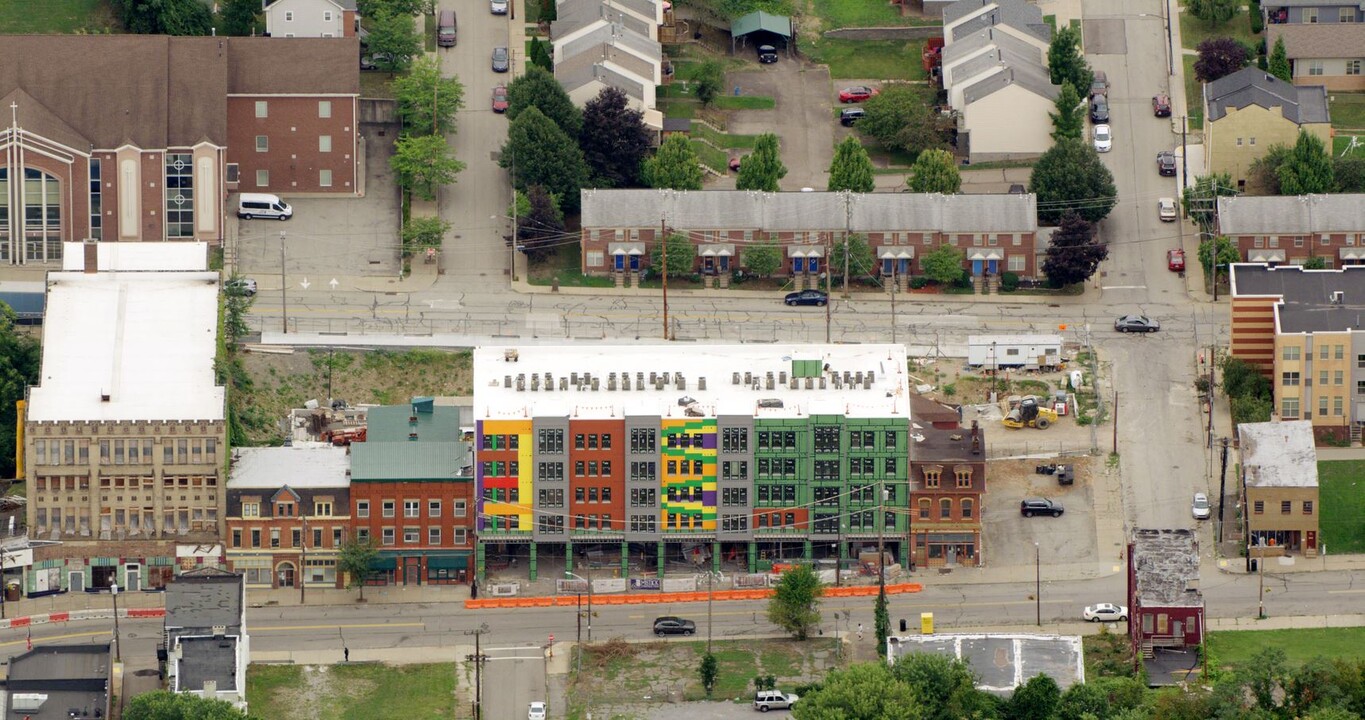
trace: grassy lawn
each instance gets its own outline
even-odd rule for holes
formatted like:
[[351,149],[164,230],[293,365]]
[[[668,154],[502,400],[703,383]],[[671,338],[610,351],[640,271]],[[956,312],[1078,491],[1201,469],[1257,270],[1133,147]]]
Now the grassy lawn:
[[79,30],[107,32],[123,32],[109,0],[0,0],[0,26],[6,34],[69,34]]
[[829,66],[831,77],[837,79],[902,80],[923,81],[927,78],[921,64],[922,42],[917,40],[907,42],[891,40],[847,40],[823,38],[805,45],[805,51],[814,62]]
[[754,147],[759,135],[745,135],[731,134],[717,131],[706,125],[697,123],[692,126],[691,135],[695,138],[705,139],[718,148],[743,149],[750,149]]
[[1049,26],[1054,34],[1056,33],[1057,29],[1056,18],[1056,14],[1052,15],[1045,15],[1043,19],[1045,23]]
[[1211,27],[1207,22],[1194,17],[1188,13],[1179,13],[1182,44],[1187,48],[1195,49],[1200,42],[1211,37],[1230,37],[1253,46],[1258,45],[1262,36],[1251,34],[1250,24],[1245,6],[1239,8],[1235,17],[1230,20]]
[[698,107],[695,103],[684,101],[670,101],[664,100],[659,103],[660,107],[666,118],[693,118]]
[[721,110],[758,110],[775,108],[775,98],[763,96],[740,96],[724,95],[714,99],[712,107]]
[[1365,135],[1365,93],[1348,93],[1336,92],[1331,94],[1330,109],[1331,124],[1334,128],[1356,130]]
[[542,261],[534,262],[529,266],[528,279],[529,284],[549,286],[557,281],[560,286],[569,287],[614,287],[614,279],[606,277],[587,277],[581,273],[581,250],[578,242],[569,242],[566,238],[566,243],[557,247],[554,253]]
[[728,157],[725,151],[716,148],[697,139],[692,139],[690,142],[699,159],[708,167],[721,174],[728,172]]
[[[1333,157],[1341,157],[1347,150],[1350,144],[1352,135],[1349,134],[1345,135],[1339,135],[1333,138]],[[1365,133],[1360,133],[1360,138],[1357,142],[1355,149],[1351,151],[1351,156],[1356,157],[1365,158]]]
[[916,17],[902,17],[897,7],[885,2],[868,2],[864,0],[813,0],[815,12],[823,21],[822,30],[855,27],[879,27],[938,24],[932,21]]
[[1234,669],[1248,662],[1265,647],[1274,647],[1284,650],[1291,666],[1300,664],[1318,656],[1356,659],[1365,658],[1365,627],[1323,628],[1256,631],[1222,631],[1210,633],[1211,660],[1216,661],[1222,669]]
[[254,715],[275,720],[381,720],[389,718],[448,718],[454,716],[457,704],[455,680],[457,670],[453,664],[435,664],[392,666],[377,664],[357,664],[329,666],[270,665],[251,665],[248,670],[248,697]]
[[391,83],[392,78],[389,73],[381,71],[361,71],[360,76],[360,98],[394,98]]
[[1365,464],[1351,461],[1324,461],[1318,463],[1321,515],[1319,521],[1323,541],[1331,554],[1354,553],[1365,552]]
[[1194,130],[1201,130],[1203,126],[1202,91],[1202,84],[1196,79],[1194,70],[1195,56],[1182,56],[1184,71],[1186,103],[1189,114],[1189,129]]

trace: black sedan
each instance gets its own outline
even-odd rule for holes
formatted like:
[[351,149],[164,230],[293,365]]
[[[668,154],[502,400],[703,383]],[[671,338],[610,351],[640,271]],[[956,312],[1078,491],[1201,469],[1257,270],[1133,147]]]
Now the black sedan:
[[1114,327],[1116,331],[1125,333],[1134,332],[1145,333],[1158,331],[1160,327],[1158,321],[1139,315],[1125,315],[1116,319]]
[[762,64],[770,64],[778,62],[778,55],[775,46],[771,45],[761,45],[757,47],[758,61]]
[[1175,176],[1177,173],[1177,159],[1173,151],[1160,151],[1157,155],[1157,164],[1160,176]]
[[828,303],[828,294],[823,291],[812,289],[789,293],[785,296],[784,301],[786,305],[791,306],[805,305],[824,306]]
[[678,634],[686,636],[694,635],[697,627],[693,621],[671,616],[656,618],[653,625],[653,631],[656,636],[661,636],[669,634]]

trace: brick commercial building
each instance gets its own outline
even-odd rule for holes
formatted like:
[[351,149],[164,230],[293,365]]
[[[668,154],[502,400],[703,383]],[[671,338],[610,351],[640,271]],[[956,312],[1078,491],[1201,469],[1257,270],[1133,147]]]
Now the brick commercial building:
[[1200,586],[1198,541],[1194,531],[1186,529],[1136,529],[1128,546],[1128,579],[1129,631],[1134,653],[1150,659],[1161,650],[1183,651],[1201,646],[1205,626],[1204,603]]
[[250,642],[245,619],[245,586],[241,575],[206,566],[180,575],[166,589],[162,645],[167,687],[171,692],[188,694],[231,703],[239,709],[246,711],[246,673],[250,660]]
[[[1226,196],[1218,198],[1218,229],[1235,243],[1243,260],[1253,263],[1302,264],[1311,257],[1321,258],[1329,269],[1365,264],[1365,195],[1356,194],[1291,196]],[[1364,36],[1365,28],[1357,28]]]
[[130,591],[165,586],[176,570],[221,563],[226,455],[225,389],[215,381],[219,273],[202,270],[207,256],[202,243],[107,246],[88,244],[66,263],[81,271],[49,273],[40,385],[31,387],[21,417],[23,450],[19,470],[27,485],[27,524],[34,539],[61,542],[34,550],[34,563],[23,583],[28,596],[102,588],[116,584]]
[[986,483],[985,434],[976,424],[969,429],[943,429],[928,426],[916,417],[917,427],[910,453],[910,504],[914,553],[912,565],[916,567],[939,567],[947,565],[975,566],[983,564],[981,520]]
[[562,556],[571,570],[576,555],[650,577],[661,577],[667,561],[699,564],[724,557],[743,561],[752,570],[782,558],[849,558],[882,542],[904,562],[908,559],[906,507],[910,386],[903,346],[702,346],[685,349],[656,346],[479,348],[474,353],[479,521],[478,569],[481,576],[490,564],[525,558],[535,580],[537,556]]
[[1311,424],[1305,421],[1242,423],[1237,428],[1242,460],[1242,504],[1249,557],[1265,557],[1294,554],[1315,558],[1319,552],[1319,493],[1316,455]]
[[357,538],[372,540],[380,551],[369,584],[447,584],[469,582],[469,558],[473,545],[473,427],[467,406],[437,405],[432,398],[416,398],[408,405],[370,408],[367,414],[367,440],[351,445],[351,515]]
[[0,264],[53,264],[60,261],[63,241],[197,240],[218,243],[224,238],[226,196],[235,191],[347,194],[357,193],[359,45],[355,38],[303,38],[285,43],[266,38],[141,35],[6,36],[0,44],[0,101],[8,111],[0,125],[0,206],[11,210],[0,215]]

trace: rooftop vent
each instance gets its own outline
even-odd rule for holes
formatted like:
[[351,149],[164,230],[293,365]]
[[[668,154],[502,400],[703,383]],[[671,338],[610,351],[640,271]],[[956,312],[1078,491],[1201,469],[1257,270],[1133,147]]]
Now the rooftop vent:
[[732,385],[740,385],[741,375],[737,370],[732,373]]
[[1330,300],[1331,304],[1338,305],[1343,304],[1344,300],[1344,292],[1340,291],[1333,291],[1330,296]]
[[783,408],[784,404],[783,400],[779,398],[767,398],[758,400],[758,408],[767,408],[771,409],[776,408]]
[[706,391],[706,377],[702,376],[699,376],[697,382],[697,387],[699,391]]

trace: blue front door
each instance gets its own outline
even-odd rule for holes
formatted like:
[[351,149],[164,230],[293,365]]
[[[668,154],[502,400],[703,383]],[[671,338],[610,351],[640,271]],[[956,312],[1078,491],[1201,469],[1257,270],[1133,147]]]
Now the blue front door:
[[615,270],[620,271],[624,269],[624,260],[625,256],[621,254],[614,255],[614,264]]
[[987,261],[987,274],[994,275],[998,274],[998,260],[992,259]]
[[980,276],[982,272],[982,260],[976,259],[972,261],[972,276]]
[[728,256],[720,256],[719,260],[720,264],[720,272],[728,272],[730,265]]
[[804,258],[796,257],[798,258],[792,258],[792,274],[801,274],[804,270]]
[[901,259],[897,261],[899,264],[899,269],[898,271],[900,275],[909,275],[910,271],[910,259]]
[[882,274],[886,276],[890,276],[893,272],[894,266],[894,260],[890,259],[884,259],[882,263],[883,267]]
[[630,255],[630,269],[633,271],[638,271],[640,268],[640,255]]

